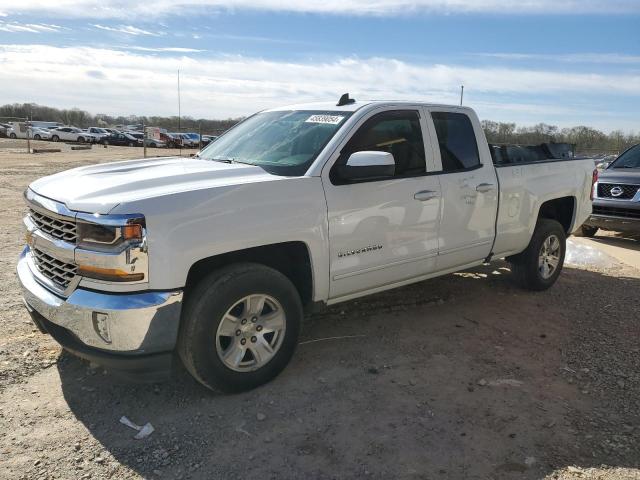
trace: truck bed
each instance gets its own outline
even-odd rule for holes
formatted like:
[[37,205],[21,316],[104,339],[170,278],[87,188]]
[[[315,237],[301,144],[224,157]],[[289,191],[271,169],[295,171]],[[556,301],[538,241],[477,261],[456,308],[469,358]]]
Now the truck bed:
[[554,142],[535,145],[499,144],[489,144],[489,147],[494,165],[498,166],[528,163],[569,160],[576,158],[574,151],[576,146],[566,143],[552,143]]
[[[572,157],[568,158],[544,158],[518,162],[514,159],[496,164],[495,168],[500,190],[498,212],[496,224],[496,239],[493,250],[495,256],[502,257],[520,252],[527,246],[536,224],[530,220],[538,217],[538,208],[543,208],[545,202],[553,198],[565,198],[567,205],[574,213],[571,222],[565,226],[568,234],[581,226],[591,213],[591,193],[594,165],[592,159]],[[580,187],[576,193],[576,185]]]

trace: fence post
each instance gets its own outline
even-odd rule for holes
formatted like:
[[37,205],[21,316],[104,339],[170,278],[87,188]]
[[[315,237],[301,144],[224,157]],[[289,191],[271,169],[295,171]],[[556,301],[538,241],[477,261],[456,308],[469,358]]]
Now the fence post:
[[27,153],[31,153],[31,148],[30,141],[31,131],[30,127],[27,127]]
[[202,150],[202,134],[201,123],[199,123],[199,151]]
[[145,160],[147,157],[147,133],[146,128],[144,122],[142,123],[143,131],[143,149],[144,155],[143,153]]

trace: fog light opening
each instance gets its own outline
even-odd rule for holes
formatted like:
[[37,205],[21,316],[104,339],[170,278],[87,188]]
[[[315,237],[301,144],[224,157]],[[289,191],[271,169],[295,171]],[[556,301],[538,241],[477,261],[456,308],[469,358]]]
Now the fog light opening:
[[99,312],[93,312],[92,317],[94,330],[103,341],[109,344],[111,343],[111,339],[109,325],[109,319],[108,314]]

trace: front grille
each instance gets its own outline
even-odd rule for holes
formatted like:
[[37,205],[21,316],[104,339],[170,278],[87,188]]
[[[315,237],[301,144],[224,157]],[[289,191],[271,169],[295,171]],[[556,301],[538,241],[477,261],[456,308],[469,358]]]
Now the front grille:
[[612,216],[625,218],[640,219],[640,209],[635,210],[615,207],[593,205],[592,213],[596,215]]
[[76,243],[77,235],[76,222],[72,219],[62,219],[47,215],[30,208],[29,215],[38,228],[53,238],[71,243]]
[[[611,183],[598,183],[598,197],[603,198],[625,199],[627,200],[633,198],[640,187],[640,185],[617,184]],[[610,192],[614,189],[619,189],[622,193],[618,195],[614,195]]]
[[63,262],[37,249],[33,249],[33,258],[35,266],[42,275],[50,280],[61,289],[65,290],[76,275],[77,271],[77,266],[73,264]]

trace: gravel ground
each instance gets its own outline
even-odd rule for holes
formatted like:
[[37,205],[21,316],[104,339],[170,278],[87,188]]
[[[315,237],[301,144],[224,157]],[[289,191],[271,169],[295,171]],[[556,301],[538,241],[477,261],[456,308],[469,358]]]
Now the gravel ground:
[[[566,267],[557,284],[545,293],[529,293],[513,287],[506,264],[501,262],[340,305],[307,319],[300,346],[291,365],[273,382],[252,392],[225,396],[210,394],[179,369],[172,380],[161,384],[130,384],[62,352],[50,338],[35,331],[22,304],[13,270],[22,245],[22,191],[34,178],[78,165],[131,157],[140,150],[114,147],[83,152],[29,155],[18,150],[16,144],[0,139],[0,215],[2,322],[3,334],[0,338],[0,478],[280,478],[541,479],[640,479],[640,294],[640,265],[625,265],[604,253],[591,265],[578,248],[575,265]],[[140,426],[150,421],[156,431],[140,441],[133,438],[136,432],[118,421],[124,415]],[[628,239],[628,248],[638,248],[638,241]]]

